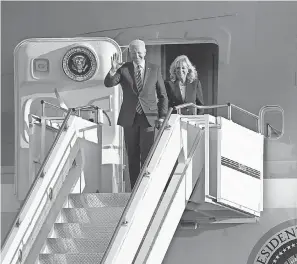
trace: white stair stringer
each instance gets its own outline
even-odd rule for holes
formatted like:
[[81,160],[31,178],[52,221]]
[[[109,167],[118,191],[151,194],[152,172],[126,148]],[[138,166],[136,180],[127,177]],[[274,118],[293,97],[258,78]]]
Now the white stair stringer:
[[134,260],[133,264],[153,264],[162,263],[163,260],[182,216],[185,210],[196,181],[200,179],[197,177],[203,169],[204,155],[200,155],[196,156],[195,163],[198,163],[202,166],[195,166],[200,169],[194,173],[192,165],[194,153],[202,154],[201,150],[204,146],[200,144],[204,131],[198,129],[192,148],[187,159],[183,163],[179,158],[179,163],[164,194],[159,206],[152,220],[152,222],[144,239],[137,255]]
[[[37,248],[33,246],[40,237],[42,231],[50,218],[50,222],[57,209],[52,205],[60,202],[61,196],[68,193],[80,174],[79,170],[74,168],[72,173],[71,169],[73,162],[81,148],[81,142],[82,134],[81,129],[89,129],[90,125],[93,127],[92,123],[75,116],[70,116],[67,125],[67,129],[61,133],[60,137],[53,146],[52,151],[44,165],[43,171],[36,179],[18,215],[18,220],[11,229],[1,253],[3,264],[13,264],[26,261],[32,254],[30,253]],[[97,140],[97,129],[89,130],[84,133],[84,140],[90,140],[93,142]],[[28,263],[31,264],[32,260]]]
[[69,194],[66,204],[67,208],[62,209],[52,230],[44,245],[43,249],[39,255],[38,263],[43,264],[69,264],[82,263],[87,264],[100,263],[104,253],[108,245],[130,195],[129,193],[84,193],[82,194]]
[[157,207],[173,168],[182,148],[180,117],[177,115],[172,115],[169,120],[170,129],[166,129],[163,133],[150,161],[147,168],[147,175],[143,177],[137,189],[129,207],[125,213],[124,221],[125,225],[119,225],[113,237],[110,245],[101,263],[108,264],[127,264],[132,263],[135,256],[149,226],[152,218]]
[[[188,141],[182,142],[183,135],[186,131],[180,121],[179,116],[173,115],[168,122],[172,128],[165,130],[148,166],[149,177],[144,176],[137,190],[125,215],[126,225],[119,224],[121,217],[130,196],[128,193],[73,193],[69,195],[54,224],[51,232],[45,242],[36,264],[72,264],[81,263],[85,264],[102,263],[111,264],[124,263],[132,263],[139,264],[150,263],[154,264],[161,263],[184,211],[190,195],[193,189],[192,164],[192,157],[185,146]],[[182,157],[169,183],[168,187],[164,194],[164,189],[177,158]],[[197,128],[197,139],[202,137],[201,129]]]

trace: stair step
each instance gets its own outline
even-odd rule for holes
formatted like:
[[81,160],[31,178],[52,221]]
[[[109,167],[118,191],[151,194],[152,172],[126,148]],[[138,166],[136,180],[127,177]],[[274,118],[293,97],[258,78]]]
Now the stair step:
[[74,238],[48,238],[46,241],[46,247],[43,253],[63,254],[72,253],[104,253],[111,239],[111,235],[102,235],[100,239],[96,239]]
[[63,208],[60,213],[50,235],[46,240],[43,249],[39,255],[38,264],[87,264],[100,263],[122,214],[131,194],[129,193],[84,193],[82,194],[68,194],[67,208]]
[[93,224],[105,226],[109,226],[115,224],[117,224],[124,210],[124,207],[103,207],[101,208],[63,208],[61,211],[60,219],[59,223],[78,223]]
[[101,238],[99,237],[108,233],[111,237],[114,232],[117,225],[117,223],[113,222],[109,223],[108,222],[105,226],[88,224],[70,223],[55,223],[54,226],[54,231],[51,237],[54,238],[87,238],[92,239]]
[[69,194],[68,198],[69,200],[69,207],[74,208],[80,208],[101,207],[125,207],[129,199],[130,195],[130,193],[84,193],[80,194]]
[[40,254],[39,257],[39,263],[42,264],[89,264],[100,263],[103,257],[103,254],[99,253],[82,253],[78,254],[77,253],[73,254]]

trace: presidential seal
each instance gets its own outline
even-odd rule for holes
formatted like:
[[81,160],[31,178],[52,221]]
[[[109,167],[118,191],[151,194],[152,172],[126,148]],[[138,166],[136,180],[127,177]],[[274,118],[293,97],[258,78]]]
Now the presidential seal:
[[295,219],[281,224],[274,228],[273,228],[263,236],[254,248],[248,260],[248,264],[297,264],[297,219]]
[[62,66],[65,73],[70,79],[80,82],[85,81],[91,78],[95,73],[97,69],[97,61],[95,56],[91,50],[85,47],[79,46],[78,46],[71,49],[64,55],[62,63]]

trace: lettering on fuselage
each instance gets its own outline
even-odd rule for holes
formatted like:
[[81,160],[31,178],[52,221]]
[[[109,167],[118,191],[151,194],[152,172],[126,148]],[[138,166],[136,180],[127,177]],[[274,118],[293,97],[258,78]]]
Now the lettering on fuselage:
[[297,264],[297,219],[294,219],[281,224],[273,228],[266,233],[259,241],[253,249],[248,260],[248,264]]

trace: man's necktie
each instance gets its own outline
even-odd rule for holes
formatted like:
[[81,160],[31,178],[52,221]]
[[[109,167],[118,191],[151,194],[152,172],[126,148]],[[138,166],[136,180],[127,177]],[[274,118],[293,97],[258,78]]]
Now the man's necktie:
[[[143,87],[141,86],[143,86],[142,82],[141,73],[140,65],[137,66],[136,75],[136,80],[137,88],[139,93],[141,92]],[[141,106],[140,101],[138,101],[136,107],[136,109],[137,113],[142,114],[143,112],[143,110]]]

